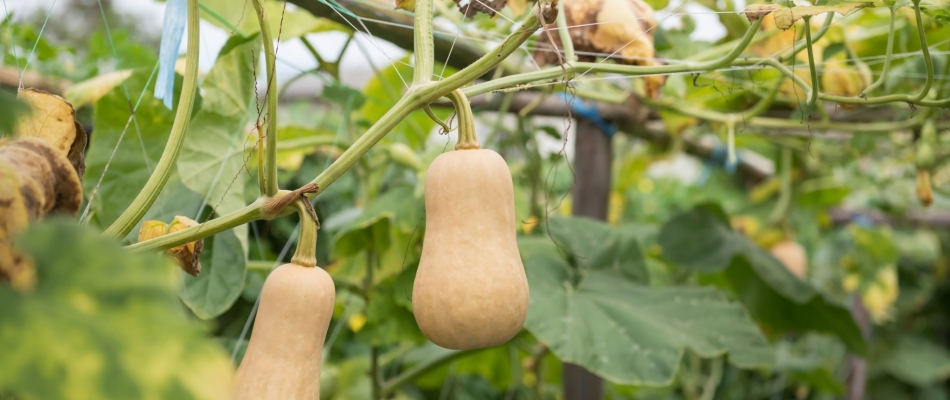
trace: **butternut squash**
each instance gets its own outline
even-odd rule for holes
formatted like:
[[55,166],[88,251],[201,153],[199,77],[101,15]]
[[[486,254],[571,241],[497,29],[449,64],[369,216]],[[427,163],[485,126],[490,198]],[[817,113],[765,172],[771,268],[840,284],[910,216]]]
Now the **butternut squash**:
[[791,272],[800,279],[805,279],[808,271],[807,258],[807,254],[804,248],[798,243],[794,241],[784,241],[777,244],[770,249],[770,253],[777,259]]
[[455,151],[445,153],[436,158],[428,169],[425,181],[426,228],[421,258],[413,288],[412,303],[416,321],[425,336],[441,347],[460,350],[488,347],[505,343],[518,333],[526,318],[529,300],[528,284],[516,240],[513,186],[508,166],[499,154],[491,150],[479,149],[466,114],[467,99],[460,108],[458,97],[453,97],[460,120],[460,139]]
[[335,298],[335,290],[331,277],[321,268],[303,266],[291,263],[280,266],[269,275],[262,290],[259,308],[248,347],[242,362],[237,372],[234,399],[261,400],[265,399],[284,400],[320,400],[320,376],[323,347],[327,330],[331,319]]

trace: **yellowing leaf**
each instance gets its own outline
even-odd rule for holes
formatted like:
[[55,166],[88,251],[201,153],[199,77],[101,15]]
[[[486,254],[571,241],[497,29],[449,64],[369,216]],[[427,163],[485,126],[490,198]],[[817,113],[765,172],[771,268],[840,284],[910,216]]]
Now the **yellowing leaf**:
[[788,30],[797,21],[803,17],[808,16],[813,16],[825,13],[836,12],[842,15],[846,15],[856,9],[867,7],[873,5],[873,3],[867,2],[847,2],[845,3],[839,3],[835,5],[817,6],[799,6],[788,8],[778,8],[772,13],[775,19],[776,25],[779,29]]
[[118,70],[88,79],[70,86],[63,93],[63,97],[76,108],[80,108],[84,105],[94,103],[100,98],[117,86],[123,83],[132,74],[132,70]]
[[27,294],[15,292],[5,285],[0,285],[0,349],[0,391],[18,399],[132,399],[155,400],[167,399],[228,400],[232,373],[229,359],[223,349],[207,337],[207,328],[186,315],[177,299],[175,286],[180,282],[169,263],[153,255],[132,253],[94,231],[79,226],[72,221],[59,219],[30,226],[18,243],[36,262],[39,278],[35,292]]
[[507,0],[507,4],[509,8],[516,17],[520,17],[527,10],[528,6],[527,0]]
[[397,9],[401,9],[413,12],[415,11],[415,4],[416,4],[415,0],[396,0],[395,8]]
[[141,242],[163,236],[167,231],[168,225],[161,221],[151,220],[144,221],[139,231],[138,241]]
[[17,136],[24,137],[37,137],[45,140],[65,156],[69,157],[80,177],[84,174],[84,163],[81,168],[77,167],[73,159],[77,149],[80,154],[85,147],[86,141],[85,134],[75,118],[75,111],[72,106],[59,96],[35,89],[23,89],[18,92],[17,98],[27,104],[32,112],[20,119],[15,130]]

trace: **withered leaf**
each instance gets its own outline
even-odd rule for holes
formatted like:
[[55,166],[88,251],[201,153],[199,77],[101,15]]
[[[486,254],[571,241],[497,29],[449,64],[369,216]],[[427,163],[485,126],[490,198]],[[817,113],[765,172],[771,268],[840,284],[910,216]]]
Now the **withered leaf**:
[[[197,241],[184,244],[166,250],[166,252],[172,255],[177,259],[182,270],[193,276],[199,276],[201,269],[200,260],[200,255],[203,249],[203,238]],[[168,234],[177,232],[198,225],[196,221],[184,216],[176,216],[168,226]]]
[[484,13],[492,17],[506,5],[506,0],[454,0],[458,6],[459,10],[463,13],[465,17],[472,18],[479,12]]
[[[647,66],[664,65],[656,56],[653,33],[658,24],[653,9],[642,0],[579,0],[564,3],[565,15],[568,26],[574,26],[569,32],[579,61],[595,61],[594,54],[603,55],[620,64]],[[542,33],[534,54],[534,59],[539,65],[550,64],[557,64],[562,61],[558,50],[562,47],[554,20],[549,20]],[[656,97],[665,81],[665,76],[649,76],[643,78],[648,96]]]
[[66,157],[44,139],[29,137],[0,140],[0,281],[8,282],[13,288],[22,291],[30,291],[36,284],[36,273],[31,261],[14,247],[12,239],[21,230],[27,226],[30,221],[40,219],[50,213],[63,212],[74,215],[78,212],[82,199],[81,185],[76,174]]
[[747,7],[743,12],[746,16],[749,22],[754,22],[758,20],[772,12],[781,7],[776,4],[752,4]]
[[31,112],[20,119],[14,131],[17,137],[34,137],[44,139],[67,158],[80,179],[85,173],[84,152],[87,140],[86,134],[76,119],[75,110],[70,103],[59,96],[35,89],[23,89],[18,91],[17,97],[31,108]]

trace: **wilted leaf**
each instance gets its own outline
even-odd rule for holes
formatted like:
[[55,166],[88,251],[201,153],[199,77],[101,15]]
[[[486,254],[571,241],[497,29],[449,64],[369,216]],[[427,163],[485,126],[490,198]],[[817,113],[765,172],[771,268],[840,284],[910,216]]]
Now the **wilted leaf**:
[[779,29],[788,30],[797,21],[803,17],[808,16],[815,16],[824,13],[836,12],[844,16],[856,9],[873,6],[873,2],[840,2],[833,5],[809,6],[781,7],[775,10],[773,15],[775,19],[776,25]]
[[84,153],[87,142],[87,137],[81,125],[76,119],[74,108],[61,97],[37,89],[23,89],[18,92],[17,98],[30,107],[30,113],[22,115],[15,129],[16,136],[23,137],[37,137],[45,140],[69,160],[81,180],[85,171]]
[[[201,265],[199,259],[204,247],[204,238],[198,240],[170,248],[165,251],[175,257],[183,271],[193,276],[199,276],[201,269]],[[168,226],[168,234],[170,234],[199,225],[196,221],[184,216],[176,216]]]
[[465,17],[472,18],[478,13],[482,13],[486,14],[490,17],[492,17],[506,5],[506,0],[454,0],[458,6],[459,10],[463,13]]
[[12,393],[16,399],[129,399],[134,398],[227,399],[232,373],[228,358],[219,346],[205,337],[207,329],[183,313],[175,295],[176,273],[171,264],[154,255],[132,254],[93,230],[80,227],[71,221],[58,220],[33,225],[18,242],[37,264],[38,285],[32,294],[22,294],[0,285],[0,357],[0,392]]
[[749,22],[754,22],[764,17],[780,7],[779,5],[775,4],[753,4],[746,7],[746,8],[743,12],[746,16]]
[[[648,66],[664,65],[656,57],[653,32],[658,23],[655,17],[653,9],[642,0],[577,0],[564,3],[564,11],[568,26],[572,26],[570,36],[580,61],[593,61],[595,57],[583,53],[598,53],[611,54],[610,59],[621,64]],[[542,33],[533,57],[539,65],[560,63],[560,57],[557,49],[561,47],[560,37],[554,23],[551,20]],[[656,97],[665,81],[665,75],[644,77],[647,96]]]

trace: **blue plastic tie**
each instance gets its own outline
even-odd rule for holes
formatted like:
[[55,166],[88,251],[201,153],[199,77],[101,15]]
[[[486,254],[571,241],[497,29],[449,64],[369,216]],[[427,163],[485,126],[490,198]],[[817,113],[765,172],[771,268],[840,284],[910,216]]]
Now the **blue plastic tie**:
[[173,105],[175,74],[175,65],[177,61],[179,50],[184,33],[187,17],[186,0],[168,0],[165,12],[160,49],[160,66],[154,94],[155,99],[164,99],[163,103],[170,111]]
[[617,130],[614,126],[605,121],[600,115],[595,102],[588,104],[584,101],[573,96],[569,96],[563,92],[558,92],[559,97],[564,101],[571,105],[571,109],[573,113],[592,122],[603,132],[606,137],[611,138],[614,136]]

